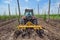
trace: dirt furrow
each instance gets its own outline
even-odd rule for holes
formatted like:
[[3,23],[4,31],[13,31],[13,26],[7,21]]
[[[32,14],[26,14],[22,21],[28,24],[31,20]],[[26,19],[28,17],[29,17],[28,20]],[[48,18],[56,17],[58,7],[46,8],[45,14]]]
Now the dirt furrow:
[[41,20],[39,22],[48,32],[48,34],[47,35],[50,40],[58,40],[56,39],[60,40],[60,37],[59,39],[60,35],[60,34],[56,32],[57,31],[53,28],[54,27],[50,25]]
[[18,20],[16,18],[14,19],[8,20],[0,23],[0,27],[8,24],[12,22]]
[[16,21],[18,20],[14,21],[8,24],[1,27],[0,30],[0,39],[3,40],[7,40],[12,32],[14,31],[16,26],[18,25],[18,21]]

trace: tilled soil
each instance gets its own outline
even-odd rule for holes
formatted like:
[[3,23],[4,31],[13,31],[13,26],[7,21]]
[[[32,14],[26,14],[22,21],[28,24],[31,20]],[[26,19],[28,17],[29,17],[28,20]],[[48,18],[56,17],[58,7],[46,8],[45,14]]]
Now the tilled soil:
[[8,40],[9,37],[14,30],[15,32],[15,28],[18,24],[18,21],[16,21],[18,20],[14,21],[8,24],[1,27],[0,28],[0,40]]
[[[55,21],[52,21],[52,22],[48,23],[45,22],[44,20],[41,19],[38,19],[39,21],[38,21],[40,25],[44,28],[44,33],[43,36],[44,36],[43,38],[39,37],[36,33],[36,32],[33,32],[30,38],[27,38],[28,36],[25,37],[25,38],[22,38],[21,35],[17,39],[15,39],[13,37],[14,32],[17,25],[18,25],[18,20],[15,21],[1,27],[0,27],[0,40],[60,40],[60,29],[59,28],[60,25],[59,25],[60,23],[57,24],[56,27],[54,25],[50,25],[56,22]],[[52,23],[52,22],[54,22]],[[59,25],[59,26],[58,26]]]
[[[48,35],[47,35],[50,40],[60,40],[60,31],[57,30],[58,28],[60,30],[58,26],[57,25],[57,23],[55,21],[51,21],[48,23],[44,22],[43,20],[39,19],[40,21],[39,20],[40,25],[42,25],[44,29],[46,29],[48,31]],[[54,26],[50,25],[53,24],[54,22],[56,25],[52,25]],[[59,24],[60,24],[59,22],[58,25],[60,26]],[[56,26],[56,27],[55,28],[55,26]],[[53,23],[52,23],[52,22],[53,22]],[[50,24],[50,23],[51,23],[51,24]]]
[[10,23],[18,19],[16,18],[14,19],[7,20],[5,21],[1,21],[0,23],[0,27]]

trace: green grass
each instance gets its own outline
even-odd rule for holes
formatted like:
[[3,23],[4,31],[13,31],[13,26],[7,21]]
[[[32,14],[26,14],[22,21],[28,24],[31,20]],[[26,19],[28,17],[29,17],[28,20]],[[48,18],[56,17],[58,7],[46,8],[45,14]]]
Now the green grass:
[[[60,19],[60,15],[56,14],[51,14],[50,17],[50,19]],[[44,18],[44,20],[49,17],[45,14],[43,15],[34,15],[38,18]]]
[[[13,15],[9,16],[7,15],[3,15],[1,16],[0,14],[0,20],[7,20],[15,18],[21,18],[17,15]],[[60,19],[60,15],[56,14],[51,14],[50,17],[50,19]],[[45,14],[43,15],[34,15],[38,18],[43,18],[45,20],[47,20],[45,19],[49,17]],[[23,16],[23,15],[22,14],[22,16]]]
[[18,18],[18,16],[14,15],[10,16],[6,15],[2,15],[2,17],[0,14],[0,20],[7,20],[15,18]]

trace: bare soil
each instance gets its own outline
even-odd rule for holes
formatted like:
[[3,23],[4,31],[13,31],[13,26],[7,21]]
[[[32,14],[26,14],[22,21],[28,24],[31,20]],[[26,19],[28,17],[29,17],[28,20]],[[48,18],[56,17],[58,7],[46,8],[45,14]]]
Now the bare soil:
[[45,37],[41,38],[34,32],[32,34],[30,38],[28,39],[27,37],[29,36],[26,36],[26,38],[23,38],[20,36],[16,39],[13,38],[14,31],[16,30],[16,26],[18,25],[18,20],[10,22],[10,23],[0,27],[0,40],[56,40],[60,40],[60,22],[58,21],[50,20],[49,23],[45,21],[42,19],[38,19],[39,21],[38,20],[40,27],[41,25],[44,29],[44,35],[43,36]]

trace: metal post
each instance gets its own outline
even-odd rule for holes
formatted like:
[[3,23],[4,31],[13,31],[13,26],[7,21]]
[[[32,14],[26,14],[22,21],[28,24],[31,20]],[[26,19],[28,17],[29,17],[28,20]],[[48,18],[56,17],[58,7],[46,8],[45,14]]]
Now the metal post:
[[18,7],[19,15],[18,21],[20,25],[20,20],[19,20],[21,16],[20,11],[20,9],[19,0],[17,0]]

